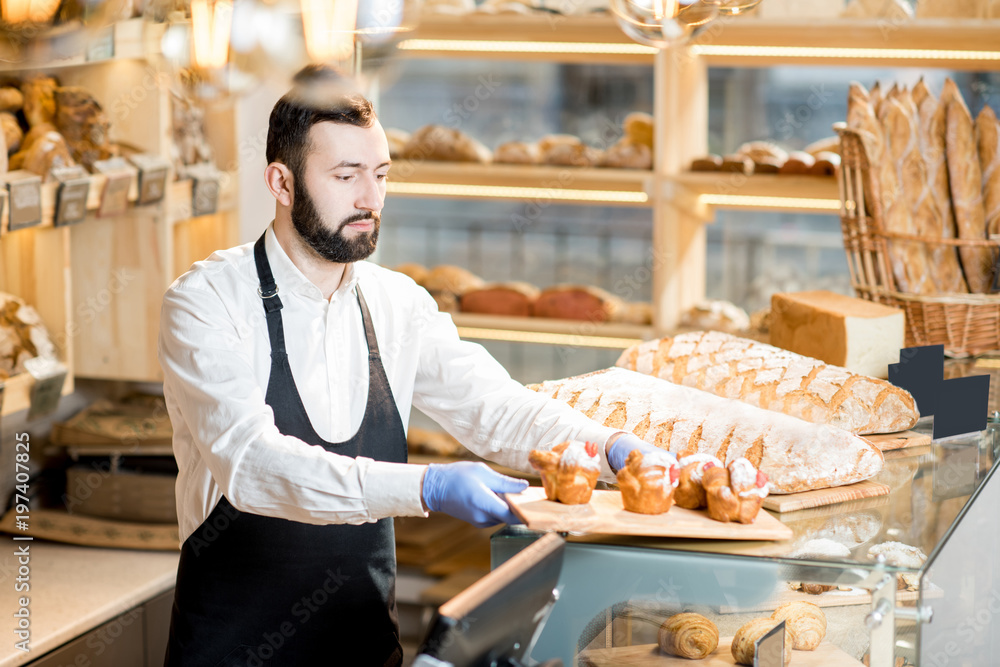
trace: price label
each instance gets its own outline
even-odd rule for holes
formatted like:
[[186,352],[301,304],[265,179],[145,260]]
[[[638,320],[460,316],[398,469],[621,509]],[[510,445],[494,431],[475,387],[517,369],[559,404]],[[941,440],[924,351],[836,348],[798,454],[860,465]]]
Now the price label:
[[58,406],[64,384],[69,370],[66,365],[54,359],[40,357],[36,357],[25,361],[24,365],[26,370],[35,380],[30,392],[30,405],[27,420],[32,421],[52,414]]
[[218,209],[218,203],[220,192],[220,172],[214,165],[207,163],[189,166],[185,171],[185,175],[193,179],[192,194],[192,217],[214,214]]
[[86,171],[78,166],[62,169],[53,169],[51,174],[59,183],[56,195],[55,215],[53,225],[58,226],[79,223],[85,219],[87,211],[86,206],[89,193],[90,180]]
[[37,175],[21,170],[7,173],[4,178],[8,191],[10,211],[9,216],[8,230],[12,231],[38,225],[41,221],[41,178]]
[[755,645],[754,662],[754,667],[784,667],[785,624],[783,620],[774,628],[758,639]]
[[148,205],[157,203],[163,199],[166,189],[166,182],[169,169],[169,163],[158,155],[138,154],[129,158],[132,163],[139,171],[139,189],[137,205]]
[[101,200],[98,210],[98,217],[110,217],[125,213],[128,209],[129,202],[128,198],[133,179],[137,179],[138,171],[122,158],[110,158],[112,159],[94,162],[94,171],[108,177],[101,194]]

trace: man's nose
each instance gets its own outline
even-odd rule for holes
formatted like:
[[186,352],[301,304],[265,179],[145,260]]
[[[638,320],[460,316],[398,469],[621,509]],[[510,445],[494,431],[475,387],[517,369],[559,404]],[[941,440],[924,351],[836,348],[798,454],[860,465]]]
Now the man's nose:
[[357,208],[367,210],[378,212],[384,207],[384,194],[379,182],[374,175],[371,175],[364,179],[364,183],[356,204]]

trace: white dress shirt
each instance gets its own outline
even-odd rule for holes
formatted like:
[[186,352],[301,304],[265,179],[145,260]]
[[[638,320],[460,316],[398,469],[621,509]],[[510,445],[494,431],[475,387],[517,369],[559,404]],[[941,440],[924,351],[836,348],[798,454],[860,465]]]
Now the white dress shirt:
[[[422,515],[421,478],[425,467],[337,455],[279,432],[265,397],[270,368],[270,345],[251,243],[214,253],[171,284],[163,300],[159,346],[166,402],[173,427],[173,447],[179,470],[176,488],[181,540],[186,539],[207,517],[223,495],[239,510],[314,524],[371,522],[385,517]],[[530,449],[550,447],[568,438],[606,443],[616,430],[603,427],[564,404],[523,388],[480,345],[460,340],[450,316],[439,311],[429,294],[406,276],[364,261],[347,266],[342,283],[328,301],[291,261],[268,226],[264,244],[279,292],[288,358],[298,391],[317,435],[330,442],[345,442],[359,429],[366,408],[368,388],[368,356],[362,318],[353,287],[359,284],[369,306],[384,368],[405,429],[412,404],[429,415],[475,454],[515,469],[530,470],[527,459]],[[615,481],[602,454],[602,480]]]

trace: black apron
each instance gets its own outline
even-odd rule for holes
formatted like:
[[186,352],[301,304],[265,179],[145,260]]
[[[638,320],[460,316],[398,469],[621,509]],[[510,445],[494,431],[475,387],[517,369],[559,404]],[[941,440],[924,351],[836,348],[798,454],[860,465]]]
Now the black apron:
[[[208,517],[182,545],[166,660],[166,666],[247,667],[394,666],[401,663],[395,596],[395,548],[392,518],[360,525],[313,525],[237,511],[224,496]],[[330,443],[316,435],[297,391],[286,354],[280,302],[261,236],[253,248],[271,345],[271,366],[265,402],[272,407],[279,431],[336,454],[406,463],[406,436],[381,360],[369,310],[360,289],[356,289],[369,351],[369,387],[365,414],[358,432],[346,442]]]

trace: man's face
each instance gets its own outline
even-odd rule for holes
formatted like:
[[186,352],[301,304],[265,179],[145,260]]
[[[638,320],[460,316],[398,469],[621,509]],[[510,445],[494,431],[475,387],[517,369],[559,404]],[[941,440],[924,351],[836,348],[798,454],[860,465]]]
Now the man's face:
[[385,193],[385,181],[390,162],[387,140],[380,124],[376,121],[371,127],[365,128],[329,122],[316,123],[310,130],[310,145],[302,174],[293,174],[294,186],[292,214],[293,225],[304,242],[319,256],[331,262],[348,263],[363,260],[371,255],[376,247]]

